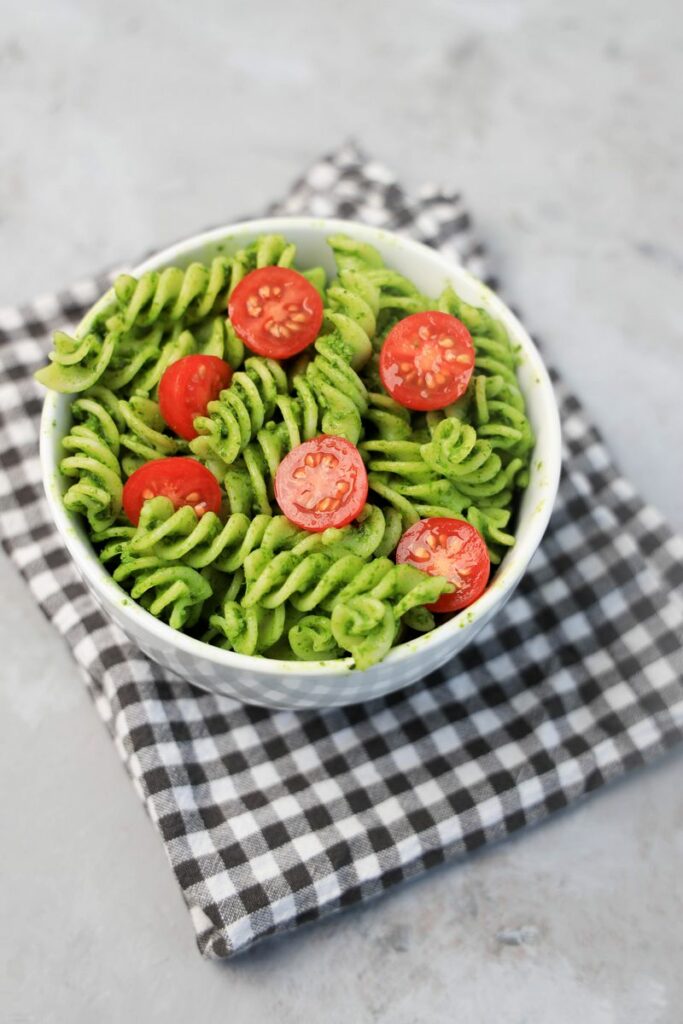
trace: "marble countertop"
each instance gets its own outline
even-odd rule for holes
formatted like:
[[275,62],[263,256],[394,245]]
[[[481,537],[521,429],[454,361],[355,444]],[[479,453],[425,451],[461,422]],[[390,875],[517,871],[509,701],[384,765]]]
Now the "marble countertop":
[[[342,5],[149,2],[44,1],[5,7],[0,42],[0,241],[4,255],[0,304],[19,302],[193,231],[264,208],[315,156],[350,136],[398,172],[408,187],[429,179],[463,189],[506,291],[597,421],[627,475],[683,530],[683,418],[680,414],[683,224],[680,64],[683,24],[677,0],[550,4],[543,0],[435,0],[379,6],[353,0]],[[1,567],[0,772],[4,838],[0,848],[0,1016],[13,1024],[148,1021],[294,1022],[314,1016],[329,1024],[491,1022],[506,1024],[673,1024],[682,1018],[683,796],[680,753],[505,844],[435,872],[366,907],[269,943],[228,964],[207,964],[196,953],[187,913],[158,841],[61,641],[42,618],[4,555]]]

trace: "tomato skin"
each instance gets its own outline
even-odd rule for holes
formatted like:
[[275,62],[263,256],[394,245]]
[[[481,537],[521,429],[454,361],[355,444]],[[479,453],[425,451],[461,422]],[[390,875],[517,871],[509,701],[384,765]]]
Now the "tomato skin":
[[281,462],[275,477],[275,497],[284,515],[294,524],[310,532],[321,532],[328,528],[345,526],[358,516],[366,502],[368,493],[367,472],[358,449],[345,438],[329,435],[322,435],[296,447]]
[[409,564],[430,574],[444,576],[457,587],[453,593],[445,594],[426,608],[435,612],[453,612],[467,607],[479,598],[486,588],[490,573],[490,559],[484,539],[478,531],[466,521],[448,518],[432,517],[415,523],[405,531],[397,547],[396,562]]
[[205,415],[208,403],[218,397],[219,393],[229,385],[233,371],[227,362],[215,356],[196,354],[185,356],[168,366],[163,375],[159,384],[158,397],[161,415],[169,427],[177,434],[187,440],[191,440],[198,435],[194,427],[194,418]]
[[171,499],[176,508],[188,505],[193,506],[199,517],[208,511],[218,513],[221,506],[221,491],[217,480],[209,470],[195,459],[184,457],[169,457],[150,461],[144,464],[129,477],[123,488],[123,508],[129,520],[134,526],[138,525],[141,509],[146,500],[161,495]]
[[323,319],[323,302],[319,293],[304,276],[289,268],[270,266],[255,270],[245,276],[235,288],[229,300],[229,318],[236,333],[251,351],[268,358],[285,359],[297,354],[313,342],[319,334]]
[[454,402],[465,393],[474,368],[475,352],[470,332],[462,322],[449,314],[438,311],[428,311],[411,315],[399,321],[389,332],[381,349],[379,370],[382,383],[392,398],[405,407],[418,411],[427,411],[444,408]]

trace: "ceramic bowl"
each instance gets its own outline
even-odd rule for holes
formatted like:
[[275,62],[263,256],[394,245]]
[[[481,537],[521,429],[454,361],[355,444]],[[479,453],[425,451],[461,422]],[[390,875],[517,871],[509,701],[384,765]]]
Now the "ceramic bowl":
[[[296,244],[299,266],[324,265],[331,274],[335,269],[325,238],[341,231],[377,247],[388,264],[411,279],[424,292],[435,297],[449,281],[462,297],[503,321],[521,355],[519,378],[537,441],[531,464],[530,484],[522,496],[516,527],[516,543],[500,564],[489,587],[478,601],[431,632],[395,647],[383,661],[364,672],[353,669],[350,659],[302,663],[247,656],[210,646],[170,628],[130,600],[98,561],[80,520],[66,511],[61,500],[65,482],[58,470],[61,440],[70,427],[70,397],[48,392],[41,421],[41,460],[47,496],[56,525],[84,581],[106,613],[151,659],[195,686],[251,704],[290,709],[327,708],[371,700],[411,684],[430,673],[462,650],[500,611],[520,581],[546,529],[557,490],[561,460],[559,416],[551,383],[539,353],[520,322],[490,289],[462,268],[424,245],[378,229],[346,221],[297,217],[261,219],[223,227],[188,239],[156,254],[132,271],[133,275],[170,265],[184,266],[195,260],[208,261],[219,252],[233,252],[263,233],[281,233]],[[77,330],[87,331],[88,315]]]

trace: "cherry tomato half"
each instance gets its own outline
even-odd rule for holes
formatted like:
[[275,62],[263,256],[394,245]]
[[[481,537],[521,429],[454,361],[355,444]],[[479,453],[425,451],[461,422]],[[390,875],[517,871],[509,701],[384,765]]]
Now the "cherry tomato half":
[[143,503],[150,498],[161,495],[170,499],[177,509],[188,504],[193,507],[199,517],[208,511],[218,513],[221,506],[221,491],[217,480],[209,470],[196,460],[186,457],[170,457],[147,462],[133,473],[126,482],[123,489],[123,505],[125,513],[132,524],[137,526]]
[[277,359],[285,359],[300,352],[315,340],[321,328],[323,317],[323,304],[321,296],[307,279],[297,272],[288,268],[269,266],[252,271],[237,285],[229,300],[229,317],[236,333],[250,350],[262,356]]
[[368,493],[367,473],[358,449],[346,439],[336,436],[324,435],[303,443],[291,451],[281,462],[275,478],[275,497],[284,515],[295,525],[312,532],[320,532],[330,527],[342,527],[358,516],[366,501]]
[[434,612],[450,612],[462,609],[473,603],[485,590],[490,575],[490,560],[486,545],[480,533],[466,521],[456,519],[435,517],[422,520],[408,528],[399,542],[396,553],[396,562],[409,564],[431,575],[443,576],[456,587],[455,592],[442,595],[437,601],[427,607]]
[[385,388],[398,403],[410,409],[424,411],[443,408],[460,398],[466,390],[475,364],[475,352],[470,333],[462,322],[449,314],[437,311],[430,311],[411,315],[398,322],[387,335],[380,354],[380,377]]
[[193,424],[196,417],[205,415],[208,403],[218,397],[220,391],[228,387],[232,377],[232,369],[226,362],[215,356],[197,354],[185,356],[168,366],[163,375],[159,384],[158,398],[161,414],[168,426],[177,434],[185,439],[190,440],[198,436]]

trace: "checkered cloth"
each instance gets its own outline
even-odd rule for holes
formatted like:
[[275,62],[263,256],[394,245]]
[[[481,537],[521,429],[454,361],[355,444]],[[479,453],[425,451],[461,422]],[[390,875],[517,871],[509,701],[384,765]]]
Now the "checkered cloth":
[[[39,604],[70,645],[117,749],[160,835],[191,914],[200,949],[207,957],[224,958],[267,936],[376,895],[392,885],[548,815],[665,750],[683,735],[682,635],[683,631],[683,545],[616,469],[577,401],[556,379],[564,428],[564,474],[549,531],[516,595],[479,638],[451,663],[410,689],[369,705],[321,713],[270,712],[199,692],[148,661],[102,613],[82,584],[50,520],[43,494],[36,445],[41,394],[30,373],[45,361],[52,329],[77,319],[109,282],[105,276],[0,315],[0,530],[5,548],[28,582]],[[347,147],[317,163],[273,211],[351,217],[412,235],[469,264],[480,275],[483,254],[458,196],[429,188],[409,199],[386,170]]]

